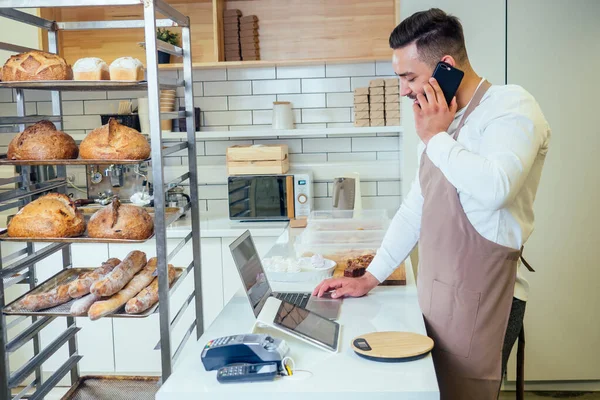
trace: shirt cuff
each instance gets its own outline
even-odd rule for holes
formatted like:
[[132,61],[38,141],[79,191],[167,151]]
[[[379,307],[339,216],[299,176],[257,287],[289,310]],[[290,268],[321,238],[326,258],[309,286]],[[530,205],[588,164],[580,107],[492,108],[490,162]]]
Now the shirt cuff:
[[426,149],[426,153],[434,165],[439,168],[441,162],[444,158],[447,159],[451,149],[455,146],[457,142],[446,132],[441,132],[431,138],[428,143]]
[[385,281],[391,273],[388,266],[385,263],[381,257],[376,255],[370,264],[365,271],[372,274],[380,283]]

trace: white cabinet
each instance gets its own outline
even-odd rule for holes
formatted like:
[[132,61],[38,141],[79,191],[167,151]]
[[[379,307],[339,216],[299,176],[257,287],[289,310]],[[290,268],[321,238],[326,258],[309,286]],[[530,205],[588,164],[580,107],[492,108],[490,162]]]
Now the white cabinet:
[[[527,335],[525,379],[531,381],[600,380],[600,359],[597,354],[600,343],[600,321],[596,318],[600,295],[598,288],[600,252],[598,241],[600,234],[600,188],[598,176],[597,150],[600,146],[600,132],[598,116],[598,69],[600,58],[598,39],[600,35],[600,2],[596,0],[558,1],[534,0],[522,1],[508,0],[508,82],[521,85],[536,97],[552,129],[552,138],[535,204],[536,226],[534,233],[525,246],[525,256],[538,272],[527,275],[531,288],[525,319],[525,330]],[[514,368],[509,368],[509,379],[514,379]]]

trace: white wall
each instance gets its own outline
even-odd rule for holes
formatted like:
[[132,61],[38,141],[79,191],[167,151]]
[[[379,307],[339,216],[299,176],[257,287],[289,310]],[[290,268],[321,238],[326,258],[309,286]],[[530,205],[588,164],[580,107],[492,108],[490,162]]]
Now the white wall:
[[[0,25],[2,28],[0,31],[0,42],[6,42],[36,49],[39,48],[39,37],[38,28],[25,24],[11,20],[6,18],[0,17]],[[0,65],[4,65],[5,62],[13,53],[2,50],[0,50]],[[24,9],[21,11],[24,11],[37,16],[38,9]]]

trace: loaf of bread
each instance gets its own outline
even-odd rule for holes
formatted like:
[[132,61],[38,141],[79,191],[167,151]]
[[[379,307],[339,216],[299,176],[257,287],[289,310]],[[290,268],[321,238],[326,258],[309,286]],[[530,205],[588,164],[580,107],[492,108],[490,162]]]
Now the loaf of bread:
[[100,58],[90,57],[88,58],[82,58],[76,61],[73,67],[74,80],[87,81],[110,80],[109,65]]
[[85,232],[85,223],[83,215],[77,209],[75,205],[67,195],[56,193],[50,193],[28,204],[20,210],[11,220],[8,225],[8,236],[12,237],[47,238],[61,238],[79,236]]
[[79,316],[86,315],[91,307],[94,303],[101,299],[101,297],[90,293],[74,301],[71,306],[70,311],[71,315]]
[[2,81],[28,81],[51,80],[73,80],[73,71],[63,58],[57,55],[40,51],[30,51],[12,56],[7,60],[2,69]]
[[136,130],[120,124],[115,119],[111,118],[107,124],[93,130],[84,138],[80,145],[79,151],[82,159],[123,160],[144,160],[150,156],[150,145],[145,137]]
[[91,272],[71,282],[69,288],[69,294],[71,298],[78,298],[90,293],[90,289],[93,283],[103,278],[112,271],[115,267],[121,263],[121,260],[117,258],[110,258],[99,267],[95,269]]
[[[133,314],[138,314],[148,309],[158,302],[159,298],[158,289],[158,277],[155,277],[151,284],[146,287],[133,298],[127,301],[125,308],[126,313]],[[170,285],[178,274],[173,265],[169,264],[168,267],[168,280]]]
[[132,277],[146,265],[147,261],[145,252],[134,250],[127,255],[124,260],[107,275],[102,279],[96,282],[91,286],[90,291],[91,293],[102,297],[111,296],[123,288],[132,278]]
[[91,320],[96,320],[119,309],[149,284],[154,279],[153,274],[156,269],[157,262],[157,258],[151,258],[142,270],[134,276],[124,288],[107,300],[94,302],[88,311],[88,315]]
[[145,79],[144,73],[144,69],[143,65],[140,60],[130,57],[122,57],[117,59],[112,62],[109,68],[110,72],[110,79],[113,81],[141,81]]
[[114,198],[111,204],[93,214],[88,224],[88,236],[94,238],[105,238],[122,239],[141,240],[149,238],[153,233],[154,228],[152,216],[142,207],[131,205],[121,204],[117,198]]
[[44,120],[28,127],[22,132],[16,135],[9,144],[8,148],[7,157],[13,160],[48,160],[71,159],[77,158],[79,151],[74,139],[69,135],[61,131],[57,130],[55,125],[51,121]]
[[71,298],[68,293],[69,284],[63,284],[65,285],[60,285],[54,289],[48,292],[30,295],[25,296],[21,303],[22,308],[29,311],[35,311],[57,306],[68,302]]

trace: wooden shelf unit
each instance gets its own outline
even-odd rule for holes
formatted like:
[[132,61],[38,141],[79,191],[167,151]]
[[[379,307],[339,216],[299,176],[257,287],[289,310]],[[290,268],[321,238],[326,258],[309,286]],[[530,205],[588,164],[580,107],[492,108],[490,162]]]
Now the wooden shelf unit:
[[[291,0],[287,1],[273,0],[166,0],[183,14],[190,16],[194,41],[192,45],[192,59],[195,67],[204,68],[288,65],[301,65],[325,61],[356,62],[389,59],[391,52],[388,45],[388,36],[398,21],[395,0]],[[60,54],[72,64],[81,57],[99,57],[110,63],[118,57],[129,56],[138,58],[145,63],[145,51],[137,44],[143,41],[143,29],[105,29],[86,31],[63,31],[59,32]],[[261,61],[224,62],[223,37],[223,12],[227,9],[240,9],[244,15],[258,15],[259,25]],[[139,7],[124,6],[120,7],[90,7],[40,8],[40,17],[60,22],[116,20],[137,20],[144,19]],[[181,69],[180,60],[173,58],[171,64],[161,64],[162,69]],[[47,50],[47,38],[45,34],[41,39],[43,48]],[[169,28],[180,33],[180,27]]]

